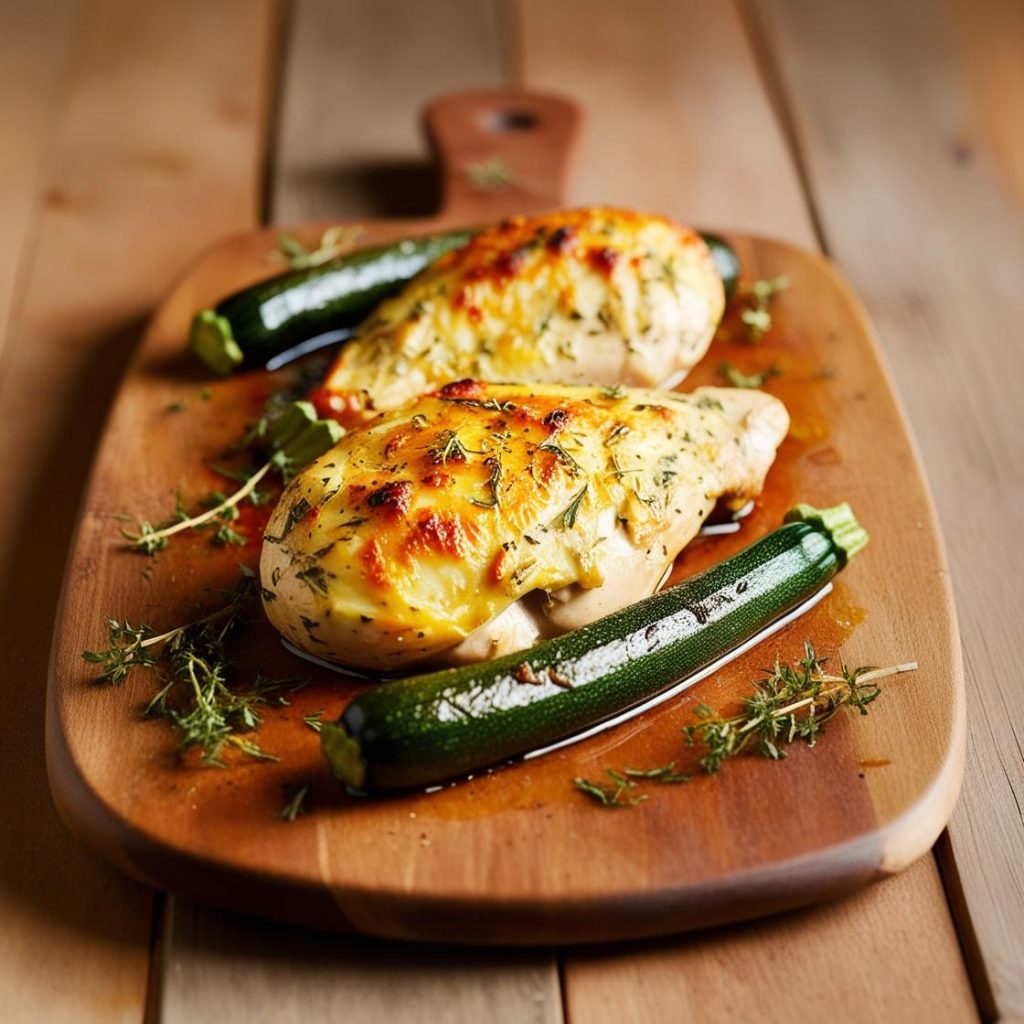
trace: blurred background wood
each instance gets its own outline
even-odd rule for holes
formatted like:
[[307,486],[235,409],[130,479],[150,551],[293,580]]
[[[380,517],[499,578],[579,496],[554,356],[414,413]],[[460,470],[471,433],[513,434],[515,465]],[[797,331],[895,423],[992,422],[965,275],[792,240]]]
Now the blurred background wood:
[[[50,0],[43,11],[0,0],[0,116],[4,250],[0,257],[1,544],[7,712],[0,727],[7,829],[0,850],[0,983],[7,1020],[142,1020],[153,901],[77,849],[51,812],[41,765],[42,683],[64,551],[96,434],[141,320],[186,260],[207,241],[254,223],[260,203],[275,221],[429,211],[434,192],[413,116],[427,98],[447,89],[504,82],[565,91],[588,104],[589,120],[574,198],[648,206],[711,226],[735,227],[826,247],[854,281],[878,325],[931,476],[952,564],[969,678],[971,729],[964,796],[940,850],[946,894],[930,858],[900,878],[838,905],[755,925],[642,948],[565,954],[563,996],[570,1020],[686,1020],[842,1015],[844,1020],[971,1019],[964,968],[945,901],[950,898],[984,1017],[1024,1017],[1024,908],[1021,740],[1024,710],[1011,650],[1023,568],[1012,531],[1021,490],[1021,287],[1024,185],[1024,9],[1014,0],[844,3],[840,0],[684,0],[624,5],[569,0],[411,3],[404,0],[294,0],[285,37],[269,0],[144,6],[121,0]],[[344,1005],[351,1018],[476,1020],[506,1009],[509,1020],[561,1019],[554,952],[484,960],[469,952],[439,969],[425,954],[295,934],[176,902],[155,923],[152,1018],[290,1020]],[[280,42],[287,42],[277,121],[266,81]],[[260,194],[269,155],[270,189]]]

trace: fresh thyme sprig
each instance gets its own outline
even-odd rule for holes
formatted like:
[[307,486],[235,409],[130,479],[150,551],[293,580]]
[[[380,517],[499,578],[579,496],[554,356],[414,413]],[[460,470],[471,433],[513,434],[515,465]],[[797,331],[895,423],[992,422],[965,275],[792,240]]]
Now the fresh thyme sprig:
[[293,236],[286,234],[279,235],[275,255],[282,257],[292,269],[305,269],[318,266],[351,250],[363,231],[362,226],[349,226],[339,225],[327,228],[322,234],[318,245],[314,250],[309,250]]
[[274,755],[264,752],[249,735],[261,724],[260,706],[289,703],[282,691],[296,689],[303,681],[259,676],[245,691],[235,691],[229,684],[230,659],[225,646],[248,615],[258,593],[258,582],[252,570],[244,569],[241,580],[229,594],[223,607],[190,623],[156,635],[148,626],[108,619],[109,649],[83,652],[83,659],[102,668],[97,681],[120,685],[132,668],[159,668],[170,677],[146,705],[143,716],[165,719],[176,730],[182,752],[198,748],[205,764],[223,767],[221,754],[226,743],[247,756],[259,760],[278,760]]
[[[224,619],[232,612],[233,600],[227,606],[191,623],[160,634],[155,634],[151,628],[144,624],[133,626],[126,620],[122,622],[112,618],[107,619],[109,649],[97,651],[87,650],[82,653],[83,661],[104,666],[95,681],[120,685],[132,667],[154,667],[159,659],[159,646],[174,640],[187,630]],[[157,648],[157,656],[147,653],[152,648]]]
[[131,547],[140,549],[151,555],[165,548],[169,542],[169,538],[180,532],[201,527],[233,509],[254,491],[259,483],[273,468],[272,462],[267,462],[252,474],[242,486],[222,502],[195,516],[184,518],[177,517],[167,524],[156,527],[144,520],[138,522],[136,534],[122,527],[121,534],[129,542]]
[[218,544],[245,544],[246,537],[228,526],[237,506],[247,498],[259,505],[266,497],[256,487],[272,471],[279,473],[285,483],[306,465],[331,448],[342,437],[343,429],[335,421],[318,419],[314,408],[309,402],[293,402],[274,416],[266,415],[258,422],[256,435],[251,438],[251,444],[262,443],[269,451],[269,457],[259,468],[244,478],[242,485],[231,494],[197,515],[187,516],[179,500],[177,514],[165,524],[155,526],[144,520],[137,523],[135,532],[122,528],[121,533],[131,546],[152,555],[166,547],[171,537],[183,531],[200,528],[218,519],[224,523],[214,537]]
[[780,275],[771,279],[761,279],[754,282],[751,291],[752,304],[741,311],[741,319],[747,327],[748,340],[758,341],[772,326],[772,319],[769,307],[773,297],[790,287],[790,281],[787,275]]
[[300,787],[286,803],[282,810],[278,812],[277,817],[286,822],[290,823],[295,821],[300,814],[308,813],[308,808],[305,803],[309,790],[309,784],[307,783]]
[[[786,758],[785,747],[800,739],[813,748],[826,723],[846,706],[867,715],[869,706],[881,694],[880,679],[918,669],[916,661],[883,668],[860,667],[851,669],[841,660],[839,675],[824,672],[825,659],[819,658],[810,640],[806,640],[804,658],[792,665],[783,665],[778,659],[765,678],[756,683],[752,694],[743,701],[742,709],[737,715],[723,716],[703,703],[696,706],[697,723],[682,728],[683,743],[689,747],[700,745],[705,751],[697,763],[706,774],[718,773],[725,761],[750,749],[774,761]],[[637,797],[623,798],[629,789],[636,787],[636,780],[663,782],[686,782],[691,777],[675,772],[675,763],[651,769],[625,768],[622,772],[607,771],[615,784],[611,789],[581,778],[574,779],[575,787],[604,806],[630,806],[640,801]]]

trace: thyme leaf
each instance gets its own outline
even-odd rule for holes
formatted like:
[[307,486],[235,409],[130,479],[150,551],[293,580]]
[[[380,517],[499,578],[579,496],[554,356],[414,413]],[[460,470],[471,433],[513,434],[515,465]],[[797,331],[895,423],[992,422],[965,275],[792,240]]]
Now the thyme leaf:
[[277,816],[282,820],[289,823],[294,822],[300,814],[308,813],[308,809],[305,805],[305,801],[309,791],[309,785],[308,783],[301,786],[288,801]]
[[556,522],[560,523],[561,527],[565,529],[570,529],[574,528],[580,507],[588,489],[589,484],[584,484],[582,488],[574,495],[566,509],[556,518]]
[[564,465],[571,476],[576,476],[581,470],[581,468],[574,458],[557,442],[552,440],[546,440],[538,446],[538,450],[548,452],[554,454],[560,463]]
[[636,783],[622,774],[612,769],[606,769],[607,773],[612,780],[612,785],[602,785],[581,777],[576,777],[573,781],[576,788],[605,807],[612,808],[618,808],[635,806],[649,798],[646,793],[633,796],[627,795],[629,791],[636,788]]
[[436,464],[447,465],[448,460],[464,462],[468,454],[484,454],[483,450],[470,450],[460,440],[454,430],[444,430],[437,438],[435,443],[430,449],[432,461]]
[[732,386],[747,389],[754,389],[762,387],[767,380],[782,375],[782,370],[777,364],[773,364],[765,370],[751,374],[745,374],[733,366],[729,361],[719,363],[718,371]]
[[750,341],[756,341],[772,327],[772,320],[769,306],[774,297],[791,285],[787,275],[780,275],[771,279],[760,279],[754,282],[751,291],[752,304],[742,310],[741,318],[747,329],[747,336]]
[[485,508],[493,508],[499,506],[499,489],[502,478],[502,466],[500,455],[495,455],[486,459],[484,464],[490,466],[491,472],[486,484],[490,492],[490,498],[486,500],[473,498],[469,498],[470,503]]

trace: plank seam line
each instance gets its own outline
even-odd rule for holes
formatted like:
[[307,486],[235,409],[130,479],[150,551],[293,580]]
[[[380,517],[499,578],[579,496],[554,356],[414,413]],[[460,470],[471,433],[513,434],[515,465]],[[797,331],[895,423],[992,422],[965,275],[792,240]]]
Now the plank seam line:
[[153,890],[152,917],[149,941],[149,958],[144,1005],[144,1024],[157,1024],[161,1020],[164,982],[166,970],[164,937],[169,929],[168,921],[171,897],[161,890]]
[[275,187],[279,171],[278,154],[280,145],[286,68],[292,40],[295,21],[295,0],[271,0],[267,44],[267,68],[263,91],[264,120],[257,173],[259,177],[257,218],[258,224],[267,225],[273,220]]
[[992,983],[973,921],[956,863],[948,828],[942,831],[932,851],[938,869],[941,886],[976,1005],[982,1020],[997,1021],[1000,1016]]
[[791,103],[780,72],[778,62],[762,18],[755,8],[757,0],[735,0],[737,13],[753,57],[757,73],[781,132],[804,198],[817,244],[822,253],[831,258],[830,251],[800,137]]
[[561,948],[555,950],[555,958],[556,976],[559,989],[561,1018],[562,1024],[571,1024],[566,978],[567,976],[565,950]]

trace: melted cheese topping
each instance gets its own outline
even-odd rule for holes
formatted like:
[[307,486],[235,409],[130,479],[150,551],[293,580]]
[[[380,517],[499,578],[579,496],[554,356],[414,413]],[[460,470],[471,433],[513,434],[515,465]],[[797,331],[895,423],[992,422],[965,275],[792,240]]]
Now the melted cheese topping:
[[612,209],[592,208],[510,220],[473,238],[464,248],[447,254],[411,282],[399,295],[383,303],[341,352],[325,384],[320,400],[349,426],[362,421],[375,411],[391,409],[444,383],[469,376],[480,379],[653,386],[672,378],[675,383],[704,355],[724,308],[724,290],[706,246],[698,234],[663,218]]
[[[788,423],[782,403],[758,392],[703,387],[690,395],[654,391],[539,385],[490,385],[460,380],[346,435],[334,449],[308,467],[286,489],[264,537],[261,572],[267,616],[290,641],[316,655],[345,664],[388,670],[433,657],[457,644],[532,590],[557,594],[574,584],[586,591],[601,587],[610,568],[615,574],[637,570],[648,592],[721,495],[756,495]],[[759,418],[768,428],[751,428]]]

